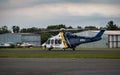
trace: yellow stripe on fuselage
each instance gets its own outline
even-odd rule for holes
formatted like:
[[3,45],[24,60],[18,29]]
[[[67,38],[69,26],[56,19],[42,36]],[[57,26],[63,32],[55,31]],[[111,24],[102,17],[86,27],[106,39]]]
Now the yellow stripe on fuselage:
[[68,46],[66,42],[64,37],[64,33],[62,32],[60,32],[60,34],[62,41],[64,45],[64,48],[67,48]]

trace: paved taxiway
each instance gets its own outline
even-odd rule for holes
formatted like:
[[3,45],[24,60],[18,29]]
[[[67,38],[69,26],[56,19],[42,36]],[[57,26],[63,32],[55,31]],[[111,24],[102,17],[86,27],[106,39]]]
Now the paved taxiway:
[[51,58],[0,58],[0,75],[120,75],[120,59],[68,59],[58,58],[60,59],[54,58],[55,59]]

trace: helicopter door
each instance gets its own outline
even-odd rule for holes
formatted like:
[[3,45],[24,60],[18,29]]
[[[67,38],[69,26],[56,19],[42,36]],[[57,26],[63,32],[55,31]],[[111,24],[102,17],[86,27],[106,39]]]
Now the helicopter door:
[[55,40],[51,39],[51,45],[55,44],[54,43],[54,41]]
[[58,46],[62,43],[61,39],[55,39],[55,45]]

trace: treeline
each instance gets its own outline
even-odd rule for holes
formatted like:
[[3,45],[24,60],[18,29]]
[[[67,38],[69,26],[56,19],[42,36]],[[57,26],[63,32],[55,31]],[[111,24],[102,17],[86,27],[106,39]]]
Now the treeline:
[[[5,26],[0,27],[0,34],[7,33],[12,33],[10,32],[17,33],[39,33],[43,31],[46,31],[59,29],[63,28],[68,29],[73,29],[73,27],[72,26],[68,26],[67,28],[67,26],[63,24],[58,24],[60,25],[52,25],[48,26],[45,28],[36,28],[38,27],[24,28],[20,29],[20,27],[16,25],[12,26],[12,31],[8,30],[8,28],[9,27]],[[77,29],[88,30],[98,30],[103,28],[107,30],[120,30],[120,27],[115,24],[114,23],[113,21],[109,21],[105,27],[101,27],[99,28],[95,26],[86,26],[83,28],[82,26],[78,26]]]
[[[12,31],[8,30],[8,28],[9,27],[5,26],[0,27],[0,34],[7,33],[12,33],[10,32],[16,33],[20,33],[18,32],[23,33],[38,33],[44,30],[44,31],[47,30],[52,30],[64,28],[67,29],[73,29],[73,27],[71,26],[67,27],[67,26],[63,24],[58,24],[60,25],[51,25],[46,27],[48,28],[38,28],[34,27],[30,28],[26,28],[20,29],[20,27],[16,25],[12,26]],[[79,29],[88,30],[96,30],[104,28],[107,30],[120,30],[120,27],[115,24],[114,23],[113,21],[109,21],[105,27],[102,27],[98,28],[95,26],[85,26],[84,28],[81,26],[76,27]]]

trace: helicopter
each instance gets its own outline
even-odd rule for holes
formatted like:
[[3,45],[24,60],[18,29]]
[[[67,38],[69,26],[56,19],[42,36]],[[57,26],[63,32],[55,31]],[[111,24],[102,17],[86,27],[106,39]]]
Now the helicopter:
[[68,48],[71,48],[74,52],[75,50],[75,49],[78,45],[82,44],[87,43],[98,41],[102,39],[102,36],[105,31],[105,29],[101,29],[96,35],[92,37],[80,36],[74,34],[70,32],[65,32],[65,29],[62,28],[62,30],[61,28],[59,34],[56,35],[51,37],[52,38],[50,38],[44,43],[42,45],[43,48],[48,48],[49,52],[50,51],[54,48],[60,48],[64,50]]

